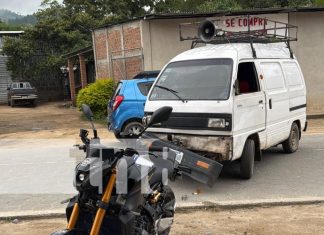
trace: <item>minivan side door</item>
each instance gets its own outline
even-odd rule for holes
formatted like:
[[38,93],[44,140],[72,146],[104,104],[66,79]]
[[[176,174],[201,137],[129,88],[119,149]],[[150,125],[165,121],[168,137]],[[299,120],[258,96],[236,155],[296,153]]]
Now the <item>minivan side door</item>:
[[289,95],[283,72],[280,61],[269,61],[265,60],[260,62],[260,67],[262,71],[263,75],[262,83],[265,89],[266,97],[266,134],[267,138],[266,149],[280,143],[288,138],[290,129],[289,116]]
[[[246,61],[239,63],[238,68],[236,87],[235,91],[236,90],[234,98],[234,109],[233,132],[233,160],[240,158],[244,147],[246,138],[250,135],[255,133],[264,131],[265,129],[266,112],[265,109],[265,95],[261,88],[259,80],[258,71],[253,61]],[[261,143],[265,142],[265,134],[259,137]]]

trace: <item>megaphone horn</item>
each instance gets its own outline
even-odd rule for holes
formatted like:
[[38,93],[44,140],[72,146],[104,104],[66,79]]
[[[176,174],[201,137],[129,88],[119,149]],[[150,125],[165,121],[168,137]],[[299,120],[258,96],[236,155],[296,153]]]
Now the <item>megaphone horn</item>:
[[198,35],[203,42],[210,42],[214,37],[216,33],[216,28],[214,23],[208,20],[204,21],[199,25],[198,31]]

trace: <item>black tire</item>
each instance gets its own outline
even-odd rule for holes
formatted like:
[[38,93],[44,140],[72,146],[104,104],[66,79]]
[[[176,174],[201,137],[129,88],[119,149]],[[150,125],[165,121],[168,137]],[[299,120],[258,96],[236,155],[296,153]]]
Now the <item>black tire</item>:
[[135,121],[127,124],[124,128],[122,132],[123,133],[122,136],[124,138],[137,138],[141,132],[144,128],[143,124],[139,122]]
[[15,102],[12,98],[10,101],[10,106],[13,107],[15,106]]
[[122,138],[120,134],[121,133],[115,133],[114,131],[115,138],[118,139]]
[[255,152],[255,145],[254,140],[250,139],[247,139],[245,144],[241,158],[240,165],[240,175],[242,179],[249,179],[252,177],[253,173],[254,166]]
[[37,100],[33,100],[31,103],[32,107],[37,107]]
[[284,152],[289,154],[292,153],[296,152],[299,146],[299,144],[300,134],[298,125],[294,122],[291,127],[290,135],[289,136],[287,140],[282,143],[283,148]]

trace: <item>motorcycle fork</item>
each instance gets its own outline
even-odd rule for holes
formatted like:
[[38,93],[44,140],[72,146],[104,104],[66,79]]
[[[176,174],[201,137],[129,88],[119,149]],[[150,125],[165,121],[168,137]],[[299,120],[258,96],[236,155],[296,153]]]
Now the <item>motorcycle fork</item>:
[[[106,212],[106,209],[102,208],[98,208],[91,230],[90,235],[98,235]],[[114,170],[111,175],[106,188],[105,189],[104,193],[101,200],[104,204],[107,204],[110,200],[113,189],[115,185],[116,179],[116,171]]]
[[75,225],[77,221],[79,214],[79,207],[78,203],[75,203],[73,208],[72,213],[69,220],[68,224],[67,229],[70,230],[75,228]]

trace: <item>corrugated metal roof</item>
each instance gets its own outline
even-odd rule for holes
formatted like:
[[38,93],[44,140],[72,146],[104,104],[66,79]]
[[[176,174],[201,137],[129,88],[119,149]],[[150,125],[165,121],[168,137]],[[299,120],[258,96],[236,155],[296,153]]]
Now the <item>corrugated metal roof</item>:
[[7,35],[18,34],[22,34],[25,32],[23,31],[0,31],[0,35]]
[[204,18],[222,16],[227,16],[248,15],[271,14],[289,13],[294,12],[313,12],[324,11],[324,7],[301,7],[297,8],[275,8],[257,9],[243,10],[221,11],[211,12],[195,13],[191,12],[171,13],[166,13],[150,14],[120,22],[106,25],[96,28],[93,30],[100,29],[114,26],[119,24],[126,23],[138,20],[145,20],[166,19],[170,19],[193,18]]

